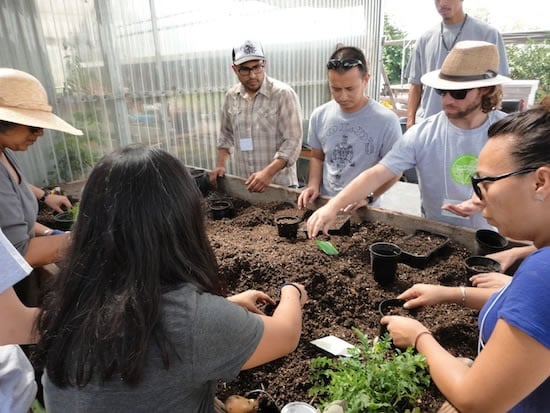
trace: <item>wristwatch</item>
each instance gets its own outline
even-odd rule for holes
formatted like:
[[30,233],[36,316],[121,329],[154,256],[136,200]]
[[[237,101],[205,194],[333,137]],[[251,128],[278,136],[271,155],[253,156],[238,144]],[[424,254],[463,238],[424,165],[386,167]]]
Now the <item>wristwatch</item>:
[[366,199],[368,204],[372,204],[374,201],[374,192],[370,192],[372,193],[369,193]]
[[38,198],[39,202],[44,202],[46,198],[49,194],[49,193],[50,192],[45,189],[41,189],[43,190],[43,194],[39,199]]

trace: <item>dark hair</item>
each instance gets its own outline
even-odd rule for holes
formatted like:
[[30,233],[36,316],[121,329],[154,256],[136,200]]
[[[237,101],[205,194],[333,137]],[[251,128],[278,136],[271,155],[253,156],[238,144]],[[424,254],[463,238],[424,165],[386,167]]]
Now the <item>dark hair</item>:
[[205,230],[203,199],[184,165],[166,151],[131,144],[101,159],[93,169],[84,187],[79,207],[79,216],[72,233],[66,260],[50,293],[46,295],[38,323],[41,338],[37,353],[53,383],[60,387],[71,385],[84,386],[94,377],[104,381],[117,373],[128,385],[137,384],[142,378],[144,362],[149,344],[153,341],[159,346],[165,369],[169,366],[169,354],[178,353],[166,333],[162,320],[161,295],[188,283],[194,284],[199,290],[221,295],[222,291],[218,277],[216,260]]
[[[330,60],[335,59],[343,60],[354,59],[361,61],[361,66],[357,66],[363,76],[368,73],[368,68],[366,63],[366,59],[364,53],[359,48],[351,46],[343,46],[338,48],[334,51],[330,57]],[[346,71],[345,67],[341,67],[335,70],[342,72]]]
[[16,127],[20,125],[19,124],[3,120],[0,120],[0,133],[3,133]]
[[488,131],[489,138],[499,137],[504,135],[515,140],[511,154],[517,163],[518,168],[537,167],[550,164],[550,99],[547,95],[540,104],[525,111],[511,113],[502,119],[491,125]]

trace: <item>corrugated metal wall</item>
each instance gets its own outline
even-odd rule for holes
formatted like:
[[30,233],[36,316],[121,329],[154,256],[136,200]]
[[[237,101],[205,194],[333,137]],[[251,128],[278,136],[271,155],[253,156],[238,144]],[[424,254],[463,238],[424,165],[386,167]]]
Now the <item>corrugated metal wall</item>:
[[225,92],[237,80],[231,69],[231,47],[249,38],[260,40],[266,50],[268,75],[290,84],[298,93],[306,122],[313,109],[329,99],[325,62],[338,43],[356,46],[365,50],[372,74],[368,95],[378,99],[379,92],[382,16],[382,0],[265,0],[261,1],[217,0],[188,1],[156,0],[0,0],[0,40],[3,44],[0,65],[28,71],[40,79],[47,89],[55,112],[84,131],[85,135],[78,138],[50,131],[26,152],[19,154],[26,176],[37,185],[50,185],[82,178],[102,155],[125,143],[140,142],[165,148],[189,165],[207,168],[213,167],[220,111]]

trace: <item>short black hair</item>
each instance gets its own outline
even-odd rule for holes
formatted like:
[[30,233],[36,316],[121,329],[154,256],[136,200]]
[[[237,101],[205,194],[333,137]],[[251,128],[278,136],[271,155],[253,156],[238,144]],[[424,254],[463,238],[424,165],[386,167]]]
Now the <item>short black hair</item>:
[[[365,56],[361,49],[351,46],[341,46],[336,49],[331,55],[330,60],[336,59],[341,60],[359,60],[361,63],[361,67],[357,66],[363,75],[369,73],[368,69]],[[335,70],[345,71],[345,68],[342,67]]]

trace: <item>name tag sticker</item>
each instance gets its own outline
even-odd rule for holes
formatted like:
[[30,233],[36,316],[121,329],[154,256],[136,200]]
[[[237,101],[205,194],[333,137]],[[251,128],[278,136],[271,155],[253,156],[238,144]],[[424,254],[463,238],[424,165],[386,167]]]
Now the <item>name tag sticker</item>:
[[241,138],[239,142],[239,146],[241,151],[252,151],[253,149],[253,147],[252,138]]

